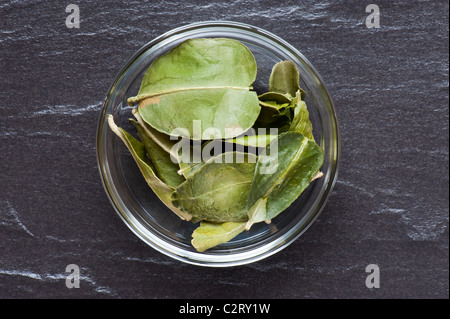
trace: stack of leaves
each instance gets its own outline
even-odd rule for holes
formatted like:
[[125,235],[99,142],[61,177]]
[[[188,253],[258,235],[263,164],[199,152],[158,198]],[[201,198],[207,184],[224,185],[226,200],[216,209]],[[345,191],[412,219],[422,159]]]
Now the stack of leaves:
[[[149,186],[164,204],[182,219],[200,224],[193,233],[192,244],[199,253],[230,240],[256,223],[264,221],[268,223],[292,204],[314,179],[322,175],[320,171],[323,161],[323,152],[314,139],[309,114],[304,100],[304,93],[299,84],[299,71],[292,61],[283,61],[274,65],[269,81],[269,91],[259,96],[252,88],[257,72],[256,60],[250,50],[238,41],[224,38],[187,40],[153,62],[145,74],[138,95],[127,100],[130,105],[138,105],[133,111],[134,118],[129,120],[136,128],[140,141],[115,124],[111,114],[108,119],[109,125],[113,132],[119,136],[131,153]],[[195,123],[199,123],[201,132],[209,131],[215,134],[198,134]],[[230,151],[223,151],[223,144],[236,146]],[[195,158],[192,154],[210,155]]]

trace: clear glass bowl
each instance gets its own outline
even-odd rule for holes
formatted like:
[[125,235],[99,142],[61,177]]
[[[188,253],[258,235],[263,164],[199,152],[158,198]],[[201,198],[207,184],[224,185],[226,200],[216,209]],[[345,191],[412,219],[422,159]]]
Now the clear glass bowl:
[[[98,166],[105,190],[115,210],[131,230],[147,244],[164,254],[187,263],[205,266],[225,267],[245,264],[259,260],[280,251],[305,232],[321,212],[331,192],[337,177],[339,153],[339,139],[338,124],[332,99],[319,74],[308,60],[297,50],[279,37],[257,27],[234,22],[220,21],[196,23],[177,28],[162,35],[142,47],[122,68],[113,82],[107,94],[99,120],[96,143]],[[260,223],[253,225],[250,231],[245,231],[229,242],[203,252],[199,254],[191,245],[191,235],[197,225],[182,220],[169,210],[154,194],[142,177],[136,164],[122,142],[109,128],[107,121],[108,114],[112,114],[117,124],[133,134],[135,130],[127,121],[131,116],[131,109],[127,104],[126,99],[137,94],[143,75],[154,60],[187,39],[206,37],[212,38],[223,37],[235,39],[246,45],[255,55],[258,68],[257,79],[253,86],[259,94],[268,90],[268,79],[273,65],[282,60],[290,60],[297,64],[301,77],[301,86],[307,93],[306,101],[310,114],[316,140],[324,151],[323,177],[313,182],[307,189],[288,209],[272,220],[272,224]]]

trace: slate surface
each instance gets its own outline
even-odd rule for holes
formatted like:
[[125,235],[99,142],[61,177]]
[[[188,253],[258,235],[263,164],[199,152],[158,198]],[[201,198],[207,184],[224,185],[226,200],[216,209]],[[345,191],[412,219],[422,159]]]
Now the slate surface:
[[[66,28],[67,1],[5,1],[0,1],[0,162],[0,298],[448,298],[449,188],[449,56],[449,1],[371,1],[380,7],[380,28],[366,28],[366,1],[283,1],[283,6],[270,1],[127,1],[78,1],[81,19],[80,29]],[[255,25],[280,36],[300,50],[318,69],[334,98],[340,122],[342,151],[339,179],[326,207],[319,219],[301,238],[279,253],[255,264],[225,269],[202,268],[178,262],[153,250],[132,234],[115,213],[102,188],[96,162],[95,139],[98,116],[108,87],[123,63],[142,45],[174,27],[205,20],[231,20]],[[68,289],[65,284],[68,264],[78,264],[81,272],[80,289]],[[367,264],[377,264],[380,269],[380,288],[368,289],[365,284]]]

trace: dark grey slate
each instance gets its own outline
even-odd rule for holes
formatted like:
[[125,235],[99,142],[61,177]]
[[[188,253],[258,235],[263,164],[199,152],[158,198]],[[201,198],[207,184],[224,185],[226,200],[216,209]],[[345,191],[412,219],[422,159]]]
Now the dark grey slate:
[[[0,2],[0,298],[449,298],[449,1],[283,1],[282,5],[269,1],[79,1],[81,20],[80,29],[68,29],[65,25],[67,3],[56,1],[10,1]],[[98,116],[108,87],[123,63],[144,44],[174,27],[205,20],[231,20],[255,25],[283,38],[301,51],[318,69],[334,98],[340,122],[342,151],[339,179],[326,207],[317,221],[302,237],[276,255],[250,265],[224,269],[203,268],[181,263],[163,255],[149,247],[132,234],[115,213],[102,187],[96,164],[95,139]],[[65,287],[67,264],[80,265],[81,279],[79,290]],[[381,12],[379,29],[367,29],[365,5],[374,2]],[[380,268],[380,288],[367,289],[365,267],[376,263]]]

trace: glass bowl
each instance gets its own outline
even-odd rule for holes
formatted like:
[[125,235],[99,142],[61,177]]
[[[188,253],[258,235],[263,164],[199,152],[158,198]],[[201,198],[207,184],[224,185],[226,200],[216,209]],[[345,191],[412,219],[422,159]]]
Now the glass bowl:
[[[107,94],[99,119],[96,144],[98,166],[105,191],[116,211],[130,229],[147,244],[162,253],[181,261],[196,265],[224,267],[246,264],[260,260],[277,252],[286,247],[306,231],[322,211],[337,178],[339,151],[339,139],[338,124],[332,99],[319,74],[308,60],[296,49],[279,37],[257,27],[236,22],[221,21],[196,23],[174,29],[160,36],[147,44],[134,54],[122,68],[113,82]],[[107,123],[107,117],[112,114],[117,125],[132,133],[136,132],[127,121],[131,116],[131,108],[127,104],[127,98],[137,94],[143,75],[154,60],[187,39],[194,38],[219,38],[217,37],[235,39],[246,45],[254,54],[258,68],[258,75],[253,87],[259,94],[268,90],[268,80],[273,65],[282,60],[291,60],[299,67],[301,86],[306,92],[306,100],[314,130],[315,139],[324,151],[324,161],[321,171],[325,174],[322,178],[315,180],[289,208],[273,219],[271,224],[261,223],[256,224],[230,241],[200,253],[191,246],[191,234],[198,225],[180,219],[161,202],[147,185],[129,152],[121,141],[110,129]]]

